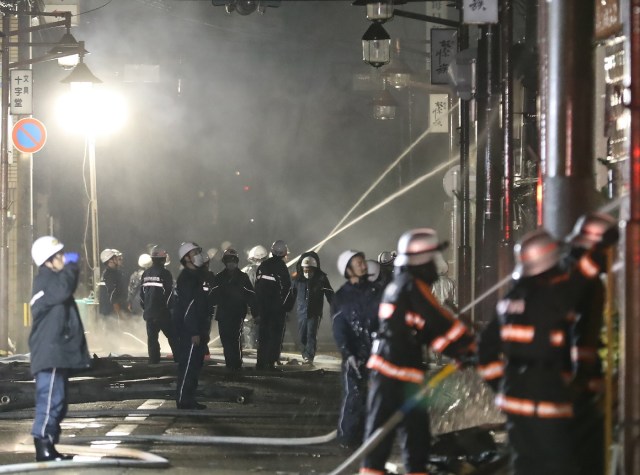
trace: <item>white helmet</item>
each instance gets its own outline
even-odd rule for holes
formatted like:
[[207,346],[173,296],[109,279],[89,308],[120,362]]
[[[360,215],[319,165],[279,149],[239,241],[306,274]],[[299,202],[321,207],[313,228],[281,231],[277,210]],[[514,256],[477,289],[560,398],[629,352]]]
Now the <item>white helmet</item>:
[[303,259],[301,263],[301,267],[312,267],[316,268],[318,267],[316,259],[311,256],[308,256]]
[[356,250],[348,250],[341,253],[338,258],[337,265],[338,270],[340,274],[346,278],[349,278],[346,272],[349,264],[352,258],[358,255],[362,256],[364,259],[364,253],[360,251]]
[[248,256],[248,260],[255,262],[259,262],[268,257],[268,252],[266,248],[260,245],[256,245],[249,251]]
[[50,258],[63,249],[64,245],[56,238],[52,236],[44,236],[37,239],[32,245],[31,254],[34,262],[38,267],[45,263]]
[[274,256],[282,257],[286,256],[288,252],[288,248],[286,244],[283,240],[277,240],[272,244],[271,249],[271,251]]
[[516,263],[512,276],[516,281],[522,277],[529,277],[538,275],[550,269],[558,263],[560,259],[560,247],[558,242],[545,230],[540,228],[525,235],[514,247],[514,255]]
[[405,232],[400,238],[398,242],[398,254],[394,262],[395,266],[419,266],[430,262],[435,259],[439,252],[447,247],[448,243],[440,243],[437,234],[433,229],[427,228],[419,228]]
[[118,250],[114,249],[104,249],[100,254],[100,261],[104,264],[114,257],[119,255],[120,254]]
[[150,255],[146,253],[144,253],[139,256],[138,262],[138,266],[144,269],[145,269],[149,268],[152,264],[152,260]]
[[181,262],[185,256],[192,250],[197,249],[201,249],[201,247],[197,244],[193,242],[183,242],[179,248],[178,252],[178,256]]
[[374,282],[379,278],[380,274],[380,264],[378,261],[374,260],[367,260],[368,278],[369,281]]

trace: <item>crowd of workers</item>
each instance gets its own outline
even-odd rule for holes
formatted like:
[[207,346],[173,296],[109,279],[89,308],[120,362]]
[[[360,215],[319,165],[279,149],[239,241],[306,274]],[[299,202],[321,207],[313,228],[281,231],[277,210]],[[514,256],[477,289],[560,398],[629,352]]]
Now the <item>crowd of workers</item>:
[[[338,442],[351,450],[370,438],[400,407],[407,411],[398,429],[407,473],[426,473],[430,436],[427,404],[407,407],[407,402],[423,387],[431,353],[445,355],[464,367],[474,367],[496,392],[496,404],[505,414],[515,474],[603,474],[603,422],[598,402],[603,369],[598,352],[603,309],[603,285],[598,276],[606,270],[605,251],[618,241],[618,223],[608,215],[591,213],[579,219],[570,237],[560,243],[542,228],[525,235],[513,250],[516,262],[511,287],[497,305],[495,316],[484,328],[471,329],[456,317],[455,286],[447,276],[442,251],[447,247],[430,228],[418,228],[402,234],[395,252],[382,252],[374,262],[357,250],[345,250],[337,259],[338,271],[346,280],[335,293],[315,251],[301,255],[292,279],[286,264],[288,248],[282,239],[272,243],[270,257],[261,245],[249,252],[250,265],[241,271],[238,252],[228,247],[221,258],[225,268],[216,274],[209,270],[210,256],[196,243],[184,242],[177,253],[182,268],[175,282],[167,267],[168,251],[157,246],[139,260],[140,269],[126,282],[119,270],[123,254],[111,248],[100,253],[104,268],[101,285],[100,312],[105,318],[131,309],[131,300],[137,301],[147,326],[149,363],[160,361],[159,332],[166,336],[178,367],[176,402],[178,409],[205,409],[196,399],[199,372],[207,352],[212,319],[217,321],[227,369],[237,371],[242,365],[243,327],[248,315],[257,325],[257,370],[273,371],[279,361],[287,313],[296,308],[303,363],[313,364],[324,300],[330,304],[334,339],[342,358],[343,394],[338,426]],[[63,245],[49,235],[35,241],[31,254],[40,271],[35,279],[31,307],[34,321],[30,340],[32,371],[36,379],[36,413],[33,429],[37,460],[59,460],[65,458],[55,450],[66,408],[65,390],[70,372],[89,367],[88,349],[73,294],[78,282],[77,254],[62,254]],[[384,474],[396,430],[392,430],[362,461],[361,474]]]

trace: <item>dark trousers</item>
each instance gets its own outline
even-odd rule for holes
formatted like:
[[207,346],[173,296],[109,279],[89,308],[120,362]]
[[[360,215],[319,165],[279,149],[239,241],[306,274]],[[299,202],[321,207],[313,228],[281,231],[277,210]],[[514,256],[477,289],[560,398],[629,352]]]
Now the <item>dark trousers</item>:
[[298,315],[298,322],[299,340],[302,346],[302,357],[313,362],[316,352],[317,344],[317,334],[321,319],[320,317],[308,317],[305,315]]
[[285,327],[285,320],[286,316],[284,310],[264,312],[261,316],[259,327],[259,332],[257,356],[257,368],[261,369],[274,367],[280,356],[281,348]]
[[179,405],[191,405],[195,402],[195,395],[198,384],[199,373],[203,365],[206,345],[202,336],[200,344],[196,345],[191,342],[191,336],[181,336],[179,343],[177,389],[176,400]]
[[217,315],[220,339],[222,344],[226,367],[232,369],[240,369],[242,366],[242,332],[244,313],[240,313],[222,312]]
[[573,453],[573,435],[571,431],[573,424],[573,420],[569,418],[549,418],[527,417],[507,414],[507,427],[512,453],[512,466],[514,475],[577,475],[577,471]]
[[352,368],[347,365],[346,361],[342,362],[342,404],[338,424],[338,433],[337,437],[340,444],[350,447],[357,447],[362,444],[363,439],[366,411],[367,389],[367,368],[363,366],[359,369],[360,375]]
[[[385,464],[392,450],[396,431],[399,435],[405,469],[405,473],[426,473],[430,441],[429,418],[426,403],[420,403],[406,414],[402,422],[383,439],[376,448],[363,459],[362,468],[384,472]],[[367,406],[367,414],[365,440],[370,437],[380,427],[409,399],[419,391],[420,385],[388,378],[375,371],[370,376],[370,385]]]
[[67,412],[68,406],[66,398],[69,374],[67,369],[54,368],[44,370],[35,374],[35,414],[32,432],[33,438],[44,439],[48,438],[53,444],[58,443],[61,430],[60,424]]
[[576,459],[579,469],[580,475],[600,475],[605,473],[604,436],[604,415],[600,406],[601,398],[597,395],[590,392],[585,392],[574,404],[574,416],[572,433],[574,434],[574,442],[576,446]]
[[177,361],[178,345],[173,324],[169,318],[164,320],[147,320],[146,323],[149,363],[154,364],[160,362],[160,353],[159,334],[161,330],[167,339],[175,361]]

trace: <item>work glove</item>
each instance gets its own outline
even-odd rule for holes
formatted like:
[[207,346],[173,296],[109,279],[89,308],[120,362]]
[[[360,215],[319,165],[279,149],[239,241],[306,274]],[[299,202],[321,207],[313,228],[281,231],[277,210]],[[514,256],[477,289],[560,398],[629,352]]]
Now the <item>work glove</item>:
[[358,377],[359,378],[361,378],[361,375],[358,366],[357,360],[355,356],[351,355],[347,358],[346,362],[347,364],[347,368],[350,368],[354,370]]
[[79,260],[79,254],[74,252],[69,252],[64,254],[64,257],[65,263],[77,263]]

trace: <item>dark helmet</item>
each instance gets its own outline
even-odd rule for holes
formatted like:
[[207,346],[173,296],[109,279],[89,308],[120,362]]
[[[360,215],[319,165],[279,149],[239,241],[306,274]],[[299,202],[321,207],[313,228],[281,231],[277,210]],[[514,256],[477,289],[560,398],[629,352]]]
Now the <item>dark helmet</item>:
[[567,241],[573,246],[585,249],[590,249],[595,245],[601,242],[605,232],[613,227],[617,226],[617,221],[612,217],[605,213],[592,212],[584,215],[579,218],[576,223],[571,234],[568,236]]
[[239,261],[239,257],[238,253],[235,249],[231,248],[229,248],[224,251],[221,261],[226,264],[228,262],[234,262],[238,263]]

